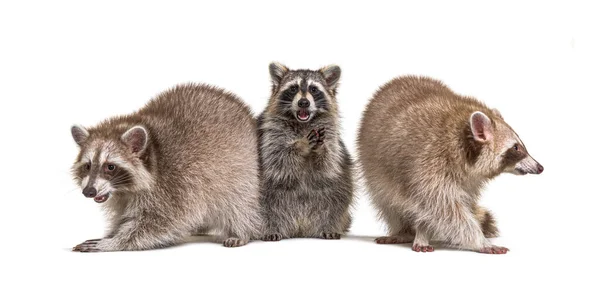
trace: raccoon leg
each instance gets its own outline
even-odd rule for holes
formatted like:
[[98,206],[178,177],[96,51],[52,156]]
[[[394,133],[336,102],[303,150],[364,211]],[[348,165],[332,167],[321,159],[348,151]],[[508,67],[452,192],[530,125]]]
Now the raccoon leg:
[[[339,183],[331,185],[338,188],[338,190],[328,191],[328,194],[332,194],[336,200],[329,199],[320,203],[315,203],[318,210],[322,211],[320,217],[315,218],[316,222],[314,223],[323,223],[317,226],[318,238],[325,239],[340,239],[343,234],[349,230],[351,223],[351,217],[349,209],[352,199],[351,193],[352,186],[345,187],[345,183]],[[318,211],[312,211],[311,215],[319,215]]]
[[262,240],[265,241],[279,241],[288,237],[284,236],[283,232],[281,231],[283,227],[285,224],[284,219],[282,219],[277,215],[273,213],[272,213],[267,216],[267,233],[263,236]]
[[237,206],[233,206],[222,218],[227,218],[225,230],[228,232],[223,243],[224,247],[238,247],[246,245],[250,239],[256,239],[260,237],[263,223],[260,214],[259,204],[251,200]]
[[417,228],[412,247],[412,250],[416,252],[433,252],[434,250],[433,245],[432,247],[429,243],[430,237],[429,233],[426,233],[425,230]]
[[280,219],[279,215],[277,215],[275,211],[270,211],[266,217],[266,227],[267,225],[266,234],[262,238],[263,241],[279,241],[285,238],[280,230],[281,226],[283,226],[283,220],[285,219]]
[[95,239],[86,241],[74,247],[72,251],[85,252],[131,251],[136,250],[145,250],[168,247],[179,241],[184,237],[183,233],[178,233],[176,227],[168,227],[172,225],[169,220],[160,217],[152,217],[152,215],[144,215],[144,217],[125,217],[122,221],[122,223],[115,234],[112,238]]
[[376,238],[375,241],[378,244],[391,244],[412,243],[415,238],[415,234],[413,230],[409,225],[408,221],[403,218],[399,213],[392,211],[384,210],[380,213],[382,217],[388,225],[389,236],[385,236]]
[[[445,207],[444,211],[448,211],[449,215],[438,215],[435,218],[443,220],[432,221],[433,226],[441,238],[446,239],[452,244],[464,248],[482,253],[495,254],[505,254],[508,250],[507,248],[493,245],[486,238],[482,229],[481,224],[471,210],[463,205],[457,204],[451,204],[449,207]],[[429,218],[434,219],[434,217]]]
[[486,238],[493,238],[499,236],[499,232],[496,223],[495,219],[490,211],[477,205],[474,209],[474,213],[477,220],[480,222],[481,228]]
[[112,195],[113,200],[111,204],[113,212],[109,216],[108,222],[110,226],[104,238],[112,238],[117,232],[119,228],[123,223],[123,219],[127,219],[122,216],[125,214],[126,208],[129,202],[127,198],[123,196],[119,195]]
[[291,213],[290,204],[285,197],[285,195],[291,195],[295,192],[293,191],[275,188],[270,185],[264,185],[268,188],[262,193],[263,197],[261,200],[262,205],[264,208],[263,213],[263,217],[265,224],[264,234],[262,238],[263,241],[279,241],[293,235],[298,230],[297,224],[292,220],[298,217],[292,217]]

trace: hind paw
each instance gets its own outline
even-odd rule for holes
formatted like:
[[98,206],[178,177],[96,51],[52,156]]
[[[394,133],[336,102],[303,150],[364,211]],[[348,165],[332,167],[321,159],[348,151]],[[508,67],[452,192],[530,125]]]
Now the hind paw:
[[479,251],[480,253],[491,254],[506,254],[509,250],[509,249],[504,247],[498,246],[491,246],[489,247],[485,247],[480,249]]
[[412,246],[412,250],[416,252],[433,252],[434,250],[433,246],[429,245],[422,245],[416,244]]
[[414,236],[404,235],[398,235],[394,236],[389,236],[379,237],[374,240],[378,244],[393,244],[412,243],[414,240]]
[[273,233],[275,234],[270,234],[263,237],[263,241],[279,241],[283,239],[282,235],[278,233]]
[[325,239],[339,239],[341,238],[341,234],[337,233],[327,233],[323,232],[322,234],[321,232],[320,238]]
[[223,246],[228,247],[238,247],[246,245],[248,242],[247,240],[243,240],[238,238],[230,237],[232,238],[227,238],[227,239],[223,241]]

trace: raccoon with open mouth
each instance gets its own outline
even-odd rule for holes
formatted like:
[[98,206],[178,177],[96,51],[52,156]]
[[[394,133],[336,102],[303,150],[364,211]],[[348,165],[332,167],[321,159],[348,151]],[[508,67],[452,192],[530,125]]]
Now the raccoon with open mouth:
[[110,228],[105,238],[85,241],[75,247],[73,251],[90,252],[154,249],[176,244],[199,229],[219,231],[225,239],[223,244],[228,247],[242,246],[250,240],[260,238],[262,223],[260,211],[256,123],[249,108],[233,94],[207,85],[188,84],[177,86],[159,95],[140,110],[132,114],[108,119],[91,129],[73,125],[71,130],[73,138],[81,149],[72,169],[75,180],[82,188],[83,195],[102,205],[108,213]]
[[316,71],[312,70],[291,70],[280,63],[272,63],[269,68],[272,81],[272,94],[267,109],[258,117],[261,190],[261,199],[266,225],[263,241],[278,241],[285,238],[304,237],[331,239],[339,239],[342,234],[348,231],[351,221],[349,209],[353,199],[353,190],[352,161],[348,152],[340,137],[338,109],[336,95],[341,69],[337,66],[328,66]]
[[542,173],[544,168],[530,156],[519,136],[505,121],[499,111],[490,108],[474,98],[458,95],[439,81],[424,77],[398,77],[382,86],[369,103],[363,115],[358,138],[359,160],[367,189],[381,217],[388,225],[390,236],[375,239],[379,244],[413,243],[412,250],[419,252],[430,252],[434,250],[429,241],[435,239],[457,247],[492,254],[505,254],[509,249],[494,245],[486,238],[498,236],[498,232],[495,221],[490,212],[477,204],[484,184],[504,172],[521,175]]

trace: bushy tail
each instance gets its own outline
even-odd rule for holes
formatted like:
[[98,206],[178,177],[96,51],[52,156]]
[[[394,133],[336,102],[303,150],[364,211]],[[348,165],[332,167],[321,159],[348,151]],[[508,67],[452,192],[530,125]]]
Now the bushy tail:
[[477,219],[480,223],[481,228],[486,238],[491,238],[498,237],[499,233],[498,229],[496,225],[496,221],[492,213],[488,210],[479,206],[475,210],[475,215]]

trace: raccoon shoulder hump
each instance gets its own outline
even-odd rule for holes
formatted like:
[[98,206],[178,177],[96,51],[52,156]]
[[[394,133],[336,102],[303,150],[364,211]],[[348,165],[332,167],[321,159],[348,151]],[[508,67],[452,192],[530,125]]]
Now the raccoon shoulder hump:
[[439,80],[424,76],[406,75],[408,76],[401,76],[393,79],[387,83],[382,86],[379,90],[379,92],[388,91],[396,92],[400,92],[405,91],[403,94],[407,92],[421,92],[418,94],[426,94],[422,92],[428,91],[449,92],[450,90],[444,83]]

